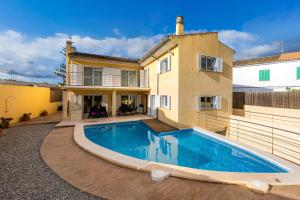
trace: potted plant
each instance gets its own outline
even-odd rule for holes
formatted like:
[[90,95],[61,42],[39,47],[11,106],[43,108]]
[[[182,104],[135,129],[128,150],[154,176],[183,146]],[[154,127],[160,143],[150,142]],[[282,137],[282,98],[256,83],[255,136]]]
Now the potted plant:
[[10,126],[10,120],[11,122],[12,118],[7,118],[1,117],[1,125],[2,129],[9,128]]
[[20,122],[29,121],[30,121],[30,117],[31,113],[24,113],[22,117],[20,118]]
[[48,116],[48,114],[47,110],[43,110],[40,114],[41,118],[43,116]]

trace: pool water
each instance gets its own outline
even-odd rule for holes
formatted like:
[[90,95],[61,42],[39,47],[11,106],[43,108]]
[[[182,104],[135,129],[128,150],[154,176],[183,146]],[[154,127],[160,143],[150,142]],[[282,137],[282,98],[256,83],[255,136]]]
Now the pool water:
[[92,125],[85,126],[84,131],[87,138],[93,142],[101,146],[122,154],[136,158],[161,163],[163,163],[204,170],[209,170],[229,172],[278,173],[283,173],[288,171],[273,163],[262,158],[247,151],[211,137],[192,129],[188,129],[162,133],[157,133],[141,121],[136,121],[132,122],[127,122],[106,124]]

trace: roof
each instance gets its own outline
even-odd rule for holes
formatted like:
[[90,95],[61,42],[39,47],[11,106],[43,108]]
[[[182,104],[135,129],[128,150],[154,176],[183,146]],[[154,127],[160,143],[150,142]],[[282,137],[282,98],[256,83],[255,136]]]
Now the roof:
[[134,63],[138,63],[139,60],[137,59],[127,58],[111,56],[103,55],[93,54],[89,53],[77,52],[72,52],[67,55],[72,56],[90,57],[99,58],[104,59],[118,61],[129,62]]
[[0,84],[14,85],[23,86],[35,86],[42,87],[55,88],[59,88],[59,86],[55,84],[50,84],[45,82],[43,83],[30,82],[20,81],[5,79],[0,79]]
[[[171,34],[167,35],[161,40],[152,48],[138,61],[140,62],[144,61],[144,60],[153,54],[163,46],[167,43],[169,42],[171,37],[181,37],[188,36],[201,35],[212,34],[216,34],[219,32],[197,32],[193,33],[186,33],[182,35]],[[227,45],[221,42],[220,43],[230,49],[235,53],[235,50],[230,47]]]
[[234,66],[237,66],[252,65],[266,63],[278,62],[287,61],[296,60],[300,60],[300,51],[296,51],[298,52],[291,52],[275,55],[266,57],[262,57],[258,58],[250,59],[236,61],[234,62]]
[[[128,62],[137,64],[142,62],[152,55],[158,50],[166,44],[171,41],[170,37],[180,37],[198,35],[211,34],[215,34],[219,32],[196,32],[194,33],[188,33],[183,35],[179,35],[173,34],[167,35],[160,40],[157,44],[148,51],[140,59],[136,59],[119,57],[103,55],[94,54],[81,52],[72,52],[67,55],[72,56],[91,57],[97,58],[110,60]],[[233,49],[221,42],[221,44],[222,44],[235,52]]]
[[143,61],[150,56],[164,45],[169,41],[170,41],[169,35],[166,36],[162,39],[153,47],[138,61],[141,62]]

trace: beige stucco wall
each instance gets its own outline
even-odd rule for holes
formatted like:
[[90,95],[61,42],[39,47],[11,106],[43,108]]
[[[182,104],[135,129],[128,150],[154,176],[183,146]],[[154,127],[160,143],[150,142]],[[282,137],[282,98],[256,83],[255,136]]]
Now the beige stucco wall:
[[[196,110],[197,100],[196,101],[198,95],[207,96],[222,96],[222,110],[211,110],[201,111],[216,115],[230,115],[232,111],[232,61],[233,51],[219,42],[217,33],[209,33],[211,34],[189,35],[171,38],[178,44],[179,52],[179,83],[178,87],[179,91],[178,96],[178,101],[179,111],[178,115],[179,127],[183,128],[184,127],[201,126],[198,120],[198,114]],[[211,72],[199,71],[197,57],[198,54],[215,57],[219,57],[223,58],[223,72]]]
[[[158,108],[158,119],[173,126],[177,127],[178,123],[178,113],[179,109],[178,104],[178,91],[179,63],[178,65],[179,57],[178,59],[179,52],[178,47],[176,47],[169,51],[171,52],[167,52],[146,66],[145,69],[149,69],[149,79],[150,95],[164,95],[171,96],[171,109],[162,108]],[[157,74],[157,63],[166,58],[171,55],[171,70],[165,73]]]

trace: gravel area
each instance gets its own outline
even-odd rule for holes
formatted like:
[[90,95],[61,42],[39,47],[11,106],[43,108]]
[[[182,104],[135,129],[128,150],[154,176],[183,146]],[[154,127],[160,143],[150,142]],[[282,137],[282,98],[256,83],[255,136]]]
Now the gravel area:
[[55,199],[100,199],[85,193],[81,192],[57,176],[43,161],[40,156],[40,146],[43,140],[55,125],[53,124],[41,124],[39,125],[30,125],[15,127],[13,127],[5,131],[4,135],[0,137],[0,199]]

